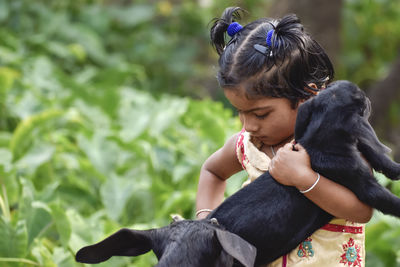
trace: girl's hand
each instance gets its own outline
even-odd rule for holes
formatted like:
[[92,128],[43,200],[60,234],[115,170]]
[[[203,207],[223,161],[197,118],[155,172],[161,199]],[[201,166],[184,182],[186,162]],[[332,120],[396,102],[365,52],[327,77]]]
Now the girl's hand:
[[[321,175],[318,184],[310,191],[303,195],[327,212],[338,218],[343,218],[347,220],[361,223],[365,223],[369,221],[373,213],[373,209],[358,199],[354,193],[345,187],[326,178]],[[284,185],[294,186],[303,191],[310,188],[316,181],[318,174],[311,169],[310,159],[308,153],[299,143],[294,146],[298,151],[292,151],[293,143],[289,143],[277,151],[276,155],[271,162],[269,169],[270,174],[274,177],[276,181]]]
[[[274,178],[278,182],[284,185],[290,186],[294,186],[302,190],[303,190],[309,187],[306,187],[314,183],[317,176],[315,172],[311,169],[311,165],[310,158],[308,154],[304,148],[299,144],[294,144],[294,142],[291,142],[280,148],[277,152],[275,156],[271,161],[269,167],[269,172]],[[294,146],[297,151],[293,151],[293,144]]]

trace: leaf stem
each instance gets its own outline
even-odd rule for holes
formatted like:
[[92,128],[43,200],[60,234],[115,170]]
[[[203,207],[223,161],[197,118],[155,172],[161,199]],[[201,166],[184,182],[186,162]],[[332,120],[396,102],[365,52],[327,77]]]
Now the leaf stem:
[[24,263],[28,264],[35,265],[39,266],[39,263],[26,259],[22,258],[8,258],[0,257],[0,262],[17,262]]
[[4,184],[2,184],[2,188],[4,199],[3,198],[0,193],[0,207],[4,216],[7,220],[7,221],[11,221],[11,218],[9,206],[8,199],[6,191]]

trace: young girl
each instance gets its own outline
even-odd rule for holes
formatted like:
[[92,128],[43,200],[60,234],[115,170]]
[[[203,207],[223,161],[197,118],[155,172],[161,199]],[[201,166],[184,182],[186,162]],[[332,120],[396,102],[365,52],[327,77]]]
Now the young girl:
[[[330,60],[320,45],[305,32],[296,15],[288,15],[279,20],[263,18],[250,23],[243,27],[235,21],[239,18],[240,8],[226,8],[220,19],[216,19],[211,29],[211,39],[220,57],[219,64],[218,81],[230,103],[237,109],[244,130],[228,139],[224,146],[209,157],[202,166],[198,188],[196,217],[200,219],[205,217],[223,201],[226,179],[243,169],[247,171],[250,182],[268,170],[279,183],[296,188],[317,205],[336,218],[309,237],[290,253],[274,261],[270,266],[364,266],[365,261],[364,240],[364,223],[368,222],[372,215],[372,208],[359,201],[357,197],[348,189],[314,172],[311,168],[309,156],[302,146],[293,142],[294,129],[298,107],[306,100],[316,94],[332,80],[334,72]],[[225,33],[232,37],[226,45]]]

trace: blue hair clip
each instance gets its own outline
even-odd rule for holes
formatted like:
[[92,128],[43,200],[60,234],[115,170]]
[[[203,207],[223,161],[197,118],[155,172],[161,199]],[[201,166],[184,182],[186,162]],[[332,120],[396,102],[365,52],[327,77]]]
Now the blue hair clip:
[[236,22],[232,22],[234,23],[231,23],[228,27],[227,31],[228,35],[232,37],[243,28],[243,26]]
[[266,43],[267,46],[263,46],[263,45],[256,44],[253,46],[255,50],[262,54],[266,56],[271,56],[273,55],[271,49],[272,51],[272,37],[274,33],[274,29],[272,29],[267,32]]
[[272,40],[272,36],[274,33],[274,29],[272,29],[267,32],[266,42],[267,46],[271,48],[272,47],[272,43],[271,38]]
[[267,47],[257,44],[256,44],[252,47],[254,47],[254,49],[265,56],[269,55],[270,50],[269,47]]

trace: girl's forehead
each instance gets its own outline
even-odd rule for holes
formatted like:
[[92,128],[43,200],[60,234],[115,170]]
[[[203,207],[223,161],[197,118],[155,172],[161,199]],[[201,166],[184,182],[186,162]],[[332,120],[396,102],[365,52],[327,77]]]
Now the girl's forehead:
[[282,98],[277,98],[262,96],[258,96],[250,97],[246,94],[244,89],[238,88],[225,88],[224,91],[225,95],[233,106],[237,109],[241,111],[250,111],[260,109],[282,107],[282,104],[286,105],[289,100]]

